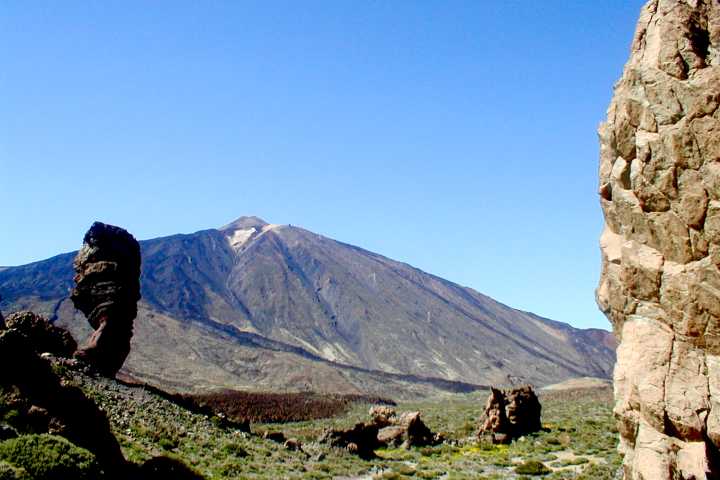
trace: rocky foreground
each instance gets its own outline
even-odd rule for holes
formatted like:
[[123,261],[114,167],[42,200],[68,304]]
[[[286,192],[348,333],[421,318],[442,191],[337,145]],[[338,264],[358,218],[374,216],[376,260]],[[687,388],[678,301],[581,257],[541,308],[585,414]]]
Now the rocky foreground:
[[[349,412],[329,419],[279,424],[252,424],[250,433],[225,423],[221,416],[193,412],[144,387],[132,386],[88,372],[64,366],[58,359],[47,359],[63,385],[77,389],[104,414],[134,479],[142,479],[145,471],[150,478],[205,479],[352,478],[372,479],[393,478],[494,478],[511,479],[523,477],[516,470],[527,463],[538,462],[556,479],[610,479],[617,469],[619,459],[616,453],[608,389],[587,389],[540,396],[543,406],[543,430],[520,438],[508,445],[498,445],[476,436],[487,393],[454,395],[431,401],[398,404],[395,411],[421,411],[423,421],[430,430],[445,436],[441,444],[424,446],[387,445],[376,449],[374,458],[364,459],[344,448],[320,441],[326,431],[352,429],[355,424],[371,421],[367,404],[359,404]],[[58,478],[107,479],[96,457],[87,449],[72,450],[72,475]],[[0,400],[0,424],[14,423],[12,410]],[[0,477],[29,479],[58,477],[25,476],[14,466],[17,477]],[[9,468],[0,461],[0,473]],[[5,454],[0,441],[0,459]]]

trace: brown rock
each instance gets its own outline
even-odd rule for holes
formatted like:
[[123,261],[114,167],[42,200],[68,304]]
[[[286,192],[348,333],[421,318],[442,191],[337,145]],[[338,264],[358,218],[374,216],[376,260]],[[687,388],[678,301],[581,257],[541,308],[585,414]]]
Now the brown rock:
[[432,432],[424,423],[420,417],[420,412],[405,412],[399,415],[393,408],[386,406],[372,406],[369,412],[373,423],[379,428],[377,439],[381,444],[398,446],[404,444],[407,446],[418,446],[433,445],[440,442],[439,437]]
[[278,443],[285,443],[287,439],[286,438],[283,432],[271,431],[265,431],[262,436],[264,439],[272,441]]
[[405,427],[401,426],[389,426],[382,428],[378,431],[377,440],[381,443],[385,445],[399,446],[405,442],[406,433],[407,431]]
[[373,422],[381,428],[387,426],[392,425],[396,422],[397,418],[396,411],[392,407],[384,406],[372,406],[369,412]]
[[34,349],[38,353],[49,353],[63,357],[71,357],[78,346],[68,331],[62,328],[52,325],[43,317],[28,311],[24,311],[11,314],[5,321],[5,328],[17,330],[28,338]]
[[378,441],[378,435],[379,429],[377,425],[373,423],[358,423],[350,429],[327,429],[318,440],[321,443],[326,443],[333,447],[344,448],[353,453],[365,459],[370,459],[375,457],[374,451],[382,445]]
[[71,296],[74,305],[86,315],[90,324],[95,330],[84,346],[76,352],[75,356],[90,364],[103,375],[113,377],[122,366],[130,350],[130,342],[133,330],[133,321],[137,313],[137,302],[140,298],[140,250],[138,242],[126,231],[118,227],[95,222],[84,236],[84,244],[74,260],[75,275],[74,280],[76,284]]
[[420,417],[420,412],[406,412],[401,414],[398,420],[398,424],[406,429],[406,438],[408,446],[422,446],[431,445],[435,443],[436,436],[425,424]]
[[531,386],[524,386],[503,391],[492,387],[485,406],[484,418],[479,430],[479,435],[491,434],[494,443],[510,443],[513,439],[541,430],[541,405]]
[[296,438],[290,438],[284,442],[284,447],[286,450],[295,451],[302,451],[302,442]]
[[611,321],[619,344],[615,373],[615,415],[618,422],[625,478],[658,480],[716,478],[720,475],[720,264],[720,52],[720,1],[650,0],[642,10],[629,59],[608,111],[607,122],[600,127],[601,158],[600,163],[601,203],[607,223],[601,241],[603,264],[597,295],[598,304]]

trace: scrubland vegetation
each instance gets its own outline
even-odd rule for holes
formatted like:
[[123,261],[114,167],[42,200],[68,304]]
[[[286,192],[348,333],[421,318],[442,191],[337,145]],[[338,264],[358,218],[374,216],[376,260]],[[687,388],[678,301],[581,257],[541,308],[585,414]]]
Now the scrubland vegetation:
[[[70,373],[68,379],[78,385],[106,411],[127,458],[138,463],[158,455],[181,459],[208,479],[260,478],[275,479],[287,478],[440,479],[499,479],[528,478],[604,480],[614,478],[620,459],[615,450],[617,435],[611,415],[611,397],[608,389],[590,389],[583,391],[550,392],[541,396],[543,407],[543,431],[524,437],[510,445],[496,445],[476,438],[475,433],[485,400],[483,393],[447,396],[430,400],[399,404],[399,410],[421,410],[424,420],[432,430],[444,433],[447,440],[436,447],[379,449],[375,459],[365,461],[343,450],[335,449],[317,443],[317,439],[327,427],[346,427],[367,419],[368,404],[348,403],[344,412],[333,418],[284,423],[252,423],[252,433],[243,432],[212,414],[196,413],[142,388],[131,388],[110,380],[93,379]],[[303,445],[301,450],[288,450],[283,444],[262,438],[262,432],[283,432],[285,437],[296,439]]]

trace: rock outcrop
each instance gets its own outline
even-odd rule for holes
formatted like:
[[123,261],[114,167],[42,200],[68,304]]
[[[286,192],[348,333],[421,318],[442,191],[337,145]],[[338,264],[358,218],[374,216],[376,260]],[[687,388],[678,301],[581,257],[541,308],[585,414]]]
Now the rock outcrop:
[[370,409],[370,415],[372,419],[372,423],[379,427],[378,436],[378,441],[384,445],[404,446],[405,447],[434,445],[442,441],[441,437],[437,434],[433,433],[421,419],[421,415],[419,411],[397,413],[393,408],[386,406],[375,406]]
[[422,420],[419,412],[404,412],[398,415],[394,409],[386,406],[374,406],[368,411],[372,421],[357,423],[354,427],[347,429],[329,429],[325,431],[318,441],[322,443],[327,443],[334,447],[343,448],[364,458],[373,458],[375,449],[385,446],[401,446],[405,447],[435,445],[443,441],[442,435],[433,433]]
[[375,450],[383,445],[378,440],[379,427],[373,423],[359,422],[354,427],[347,429],[327,429],[318,440],[319,443],[324,443],[337,448],[344,448],[349,452],[357,455],[364,459],[371,459],[375,457]]
[[533,389],[529,386],[524,386],[503,391],[492,387],[487,400],[484,412],[484,418],[479,430],[479,435],[491,435],[493,443],[508,443],[515,439],[541,429],[541,405]]
[[20,434],[47,433],[64,437],[76,445],[92,452],[109,478],[124,478],[127,465],[105,415],[79,388],[63,384],[53,371],[50,362],[40,357],[34,350],[33,341],[17,329],[10,328],[0,332],[0,365],[12,367],[0,369],[0,393],[5,404],[17,413],[11,426]]
[[141,261],[139,244],[131,234],[119,227],[95,222],[85,235],[83,246],[76,256],[73,264],[75,272],[74,280],[76,284],[71,296],[74,306],[84,313],[90,324],[95,330],[86,343],[75,355],[90,364],[101,374],[113,377],[122,366],[130,350],[130,342],[133,331],[133,322],[137,314],[137,303],[140,298],[140,286],[139,282]]
[[626,479],[689,479],[716,478],[720,473],[720,286],[720,69],[720,3],[716,0],[651,0],[643,8],[633,42],[631,54],[608,111],[607,122],[601,126],[600,196],[606,224],[601,240],[603,267],[596,298],[600,307],[610,319],[620,342],[614,376],[617,418]]
[[43,317],[32,312],[26,311],[12,313],[5,321],[5,328],[16,330],[28,338],[34,350],[38,353],[50,353],[57,356],[64,357],[70,357],[75,352],[77,345],[75,341],[68,331],[62,328],[52,325]]

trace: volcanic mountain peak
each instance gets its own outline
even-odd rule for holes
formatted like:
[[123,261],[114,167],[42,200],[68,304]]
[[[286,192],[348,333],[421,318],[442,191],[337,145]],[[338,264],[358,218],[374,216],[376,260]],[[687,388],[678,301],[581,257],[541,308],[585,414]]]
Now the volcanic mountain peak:
[[226,237],[231,247],[236,251],[242,250],[248,246],[250,241],[253,240],[271,230],[281,227],[281,225],[269,224],[258,217],[252,216],[243,216],[219,229]]
[[262,219],[256,216],[241,216],[235,220],[219,228],[220,231],[226,231],[247,230],[253,228],[259,231],[265,226],[269,224]]
[[[143,256],[142,292],[133,347],[125,369],[136,377],[177,389],[231,388],[304,389],[339,392],[418,392],[433,388],[466,388],[468,384],[479,385],[529,382],[542,385],[582,376],[609,377],[615,357],[612,345],[604,338],[609,332],[592,333],[507,307],[473,290],[426,273],[411,266],[295,226],[270,224],[256,217],[242,217],[223,227],[140,242]],[[29,308],[46,315],[56,324],[67,327],[79,339],[87,337],[86,320],[78,318],[66,295],[73,279],[73,252],[40,262],[0,271],[0,290],[4,312]],[[153,362],[157,356],[174,361]]]

